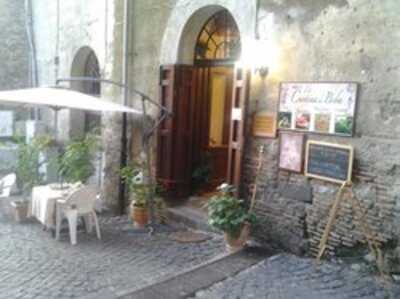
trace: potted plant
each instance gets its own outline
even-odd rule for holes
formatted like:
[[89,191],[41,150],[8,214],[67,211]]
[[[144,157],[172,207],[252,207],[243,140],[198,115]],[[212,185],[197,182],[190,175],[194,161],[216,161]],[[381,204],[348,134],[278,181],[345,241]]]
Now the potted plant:
[[217,188],[218,194],[212,197],[208,203],[208,222],[212,227],[223,231],[224,233],[227,249],[231,252],[235,252],[243,248],[248,239],[250,230],[250,225],[255,222],[255,215],[247,210],[247,209],[244,205],[243,200],[237,198],[233,196],[234,190],[233,186],[227,184],[223,184]]
[[152,192],[152,188],[147,184],[143,183],[143,172],[141,168],[140,163],[134,163],[133,165],[129,165],[121,169],[121,176],[128,188],[130,192],[130,197],[131,203],[130,205],[132,222],[133,220],[135,227],[139,228],[143,228],[148,224],[149,220],[149,206],[148,204],[149,192]]
[[21,222],[25,220],[27,216],[28,207],[29,203],[28,199],[30,195],[32,188],[36,185],[42,184],[44,181],[44,175],[39,170],[42,165],[47,162],[42,153],[51,145],[51,139],[47,136],[33,138],[30,143],[26,143],[23,138],[16,137],[15,140],[18,146],[18,159],[16,169],[17,185],[18,189],[22,191],[22,199],[13,201],[11,205],[13,209],[14,217],[17,222]]
[[80,182],[85,183],[93,174],[95,170],[95,167],[93,163],[93,158],[96,152],[100,148],[98,140],[98,137],[93,134],[87,134],[84,138],[75,140],[71,142],[66,146],[64,151],[58,158],[58,171],[60,178],[68,183],[73,183]]

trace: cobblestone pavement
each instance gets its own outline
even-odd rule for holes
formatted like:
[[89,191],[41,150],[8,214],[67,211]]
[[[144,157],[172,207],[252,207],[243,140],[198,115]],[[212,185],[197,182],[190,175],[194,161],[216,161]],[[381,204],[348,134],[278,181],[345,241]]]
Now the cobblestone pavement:
[[78,242],[77,246],[70,246],[68,234],[64,234],[59,243],[52,238],[49,232],[43,231],[40,225],[36,223],[18,224],[12,222],[0,214],[0,299],[28,298],[32,299],[55,298],[59,299],[70,298],[81,298],[92,294],[111,293],[115,294],[122,290],[141,288],[211,259],[222,253],[224,249],[222,237],[216,236],[205,242],[197,244],[184,244],[171,241],[168,237],[168,229],[151,235],[124,231],[128,222],[126,217],[120,218],[103,218],[101,222],[102,240],[97,240],[95,236],[82,233],[78,234]]
[[280,254],[272,257],[240,273],[236,276],[217,284],[206,290],[200,291],[196,294],[196,298],[217,299],[241,299],[246,298],[287,299],[346,299],[350,298],[381,299],[396,299],[400,298],[400,290],[398,286],[392,285],[389,287],[383,288],[376,278],[367,272],[354,271],[347,265],[324,262],[317,270],[314,266],[314,260],[310,259],[304,259],[286,254]]

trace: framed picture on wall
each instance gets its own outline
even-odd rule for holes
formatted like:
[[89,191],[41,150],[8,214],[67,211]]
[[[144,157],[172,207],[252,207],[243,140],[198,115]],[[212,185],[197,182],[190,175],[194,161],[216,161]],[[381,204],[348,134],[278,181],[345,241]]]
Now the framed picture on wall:
[[305,135],[301,133],[293,132],[280,132],[279,162],[279,168],[283,170],[299,173],[303,173],[304,153]]

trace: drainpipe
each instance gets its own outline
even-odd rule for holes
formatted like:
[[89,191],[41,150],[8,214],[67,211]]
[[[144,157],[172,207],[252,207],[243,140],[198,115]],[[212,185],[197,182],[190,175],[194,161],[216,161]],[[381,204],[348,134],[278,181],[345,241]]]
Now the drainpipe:
[[[122,81],[125,86],[128,86],[129,76],[129,40],[130,16],[129,18],[130,10],[130,0],[124,0],[124,14],[123,49],[122,77]],[[127,114],[123,112],[122,119],[122,124],[121,147],[121,154],[120,167],[122,168],[127,165]],[[119,200],[120,207],[120,212],[121,216],[124,213],[125,201],[126,186],[123,179],[120,176]],[[123,90],[123,104],[128,105],[129,92],[128,88],[124,87]]]
[[56,32],[55,49],[54,64],[54,68],[55,80],[57,80],[59,76],[59,52],[60,32],[60,0],[57,0],[56,7]]
[[[34,32],[33,15],[32,0],[25,0],[25,9],[26,17],[25,15],[26,23],[26,32],[29,46],[30,54],[29,52],[30,60],[30,87],[38,87],[38,71],[37,56]],[[34,108],[33,111],[34,119],[35,121],[39,120],[40,116],[39,112],[39,108]]]
[[256,12],[255,29],[255,36],[256,40],[259,40],[260,39],[259,22],[259,18],[260,4],[260,0],[257,0],[256,5]]

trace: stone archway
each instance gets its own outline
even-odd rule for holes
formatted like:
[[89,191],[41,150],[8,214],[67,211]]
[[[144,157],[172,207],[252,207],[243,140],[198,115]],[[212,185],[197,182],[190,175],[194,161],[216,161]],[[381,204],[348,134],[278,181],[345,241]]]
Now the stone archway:
[[[250,77],[247,71],[235,66],[240,56],[223,59],[204,59],[203,64],[194,63],[194,55],[199,35],[211,19],[224,13],[230,17],[231,23],[235,23],[235,31],[241,39],[253,39],[255,35],[256,15],[256,1],[246,1],[208,0],[190,1],[180,0],[176,5],[170,16],[164,36],[160,56],[162,78],[168,78],[172,73],[175,80],[163,80],[163,85],[160,101],[170,107],[174,107],[176,115],[187,115],[196,124],[186,128],[187,123],[180,117],[172,118],[173,125],[168,135],[163,135],[158,145],[158,162],[157,167],[158,179],[168,185],[174,197],[185,197],[190,195],[193,183],[191,179],[194,170],[203,167],[207,154],[215,167],[209,172],[214,184],[207,187],[213,188],[222,181],[228,181],[239,188],[240,180],[243,137],[243,122],[248,91],[247,87]],[[223,139],[218,143],[209,136],[209,129],[211,125],[210,103],[214,103],[215,109],[222,111],[222,116],[214,119],[221,122],[220,126],[223,131]],[[186,157],[176,167],[163,162],[170,160],[176,160],[178,154]],[[231,119],[231,114],[234,108],[244,115],[239,119]],[[166,144],[176,144],[172,150],[167,149]],[[176,140],[182,140],[186,137],[189,142],[176,143]],[[210,89],[219,91],[211,97]],[[181,136],[182,130],[187,133]],[[164,91],[169,87],[169,92]]]
[[[93,49],[87,46],[83,46],[75,53],[71,66],[71,77],[100,77],[100,68],[99,61],[96,54]],[[88,122],[100,123],[100,120],[97,120],[98,116],[79,111],[70,111],[70,117],[69,136],[73,138],[78,137],[89,131]],[[72,81],[70,84],[71,89],[96,96],[100,96],[100,83],[77,81]]]
[[234,19],[239,28],[240,34],[243,39],[250,38],[254,38],[255,34],[256,19],[257,13],[257,0],[236,1],[228,0],[199,0],[193,1],[183,0],[179,0],[171,14],[165,31],[162,43],[160,59],[160,64],[169,64],[182,63],[191,64],[193,60],[193,55],[194,47],[197,36],[203,25],[213,14],[222,9],[228,10]]

